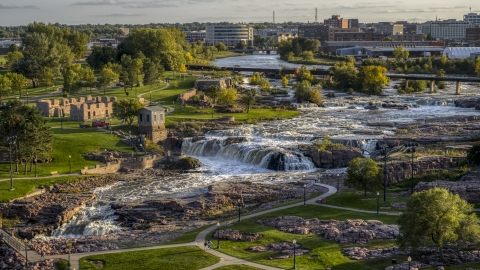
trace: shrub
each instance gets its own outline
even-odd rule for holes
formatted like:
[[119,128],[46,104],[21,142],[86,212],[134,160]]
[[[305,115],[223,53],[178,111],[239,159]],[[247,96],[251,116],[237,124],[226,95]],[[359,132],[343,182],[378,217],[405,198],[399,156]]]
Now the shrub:
[[57,269],[60,270],[65,270],[69,269],[69,264],[68,260],[62,259],[60,259],[57,263]]

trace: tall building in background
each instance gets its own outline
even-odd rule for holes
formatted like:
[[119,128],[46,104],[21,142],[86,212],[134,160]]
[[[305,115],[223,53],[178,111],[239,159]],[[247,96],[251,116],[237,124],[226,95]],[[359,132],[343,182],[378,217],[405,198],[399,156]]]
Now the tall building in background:
[[380,22],[374,25],[375,32],[384,34],[389,35],[402,35],[404,30],[403,29],[403,24],[399,24],[390,22]]
[[479,26],[480,28],[480,14],[474,13],[469,13],[466,15],[464,15],[464,17],[463,21],[466,22],[472,23],[476,26]]
[[432,39],[443,39],[441,40],[452,39],[458,41],[464,41],[466,37],[466,28],[473,28],[474,26],[473,22],[457,21],[454,19],[448,19],[450,20],[436,21],[430,21],[417,25],[417,34],[421,34],[430,35]]
[[212,45],[216,45],[221,42],[228,46],[234,46],[240,41],[244,42],[248,46],[253,46],[253,28],[243,24],[227,24],[223,25],[206,25],[206,42]]
[[202,30],[198,31],[183,31],[184,34],[185,32],[186,37],[186,41],[190,43],[194,43],[198,41],[201,41],[203,44],[206,40],[206,32],[205,30]]
[[358,19],[348,19],[348,28],[359,28],[359,23]]
[[325,25],[319,24],[303,24],[298,27],[298,36],[301,37],[320,40],[322,42],[328,40],[329,28],[330,27]]
[[348,28],[349,26],[349,21],[346,19],[340,18],[340,15],[332,15],[331,18],[327,19],[324,20],[324,25],[331,27],[342,28]]

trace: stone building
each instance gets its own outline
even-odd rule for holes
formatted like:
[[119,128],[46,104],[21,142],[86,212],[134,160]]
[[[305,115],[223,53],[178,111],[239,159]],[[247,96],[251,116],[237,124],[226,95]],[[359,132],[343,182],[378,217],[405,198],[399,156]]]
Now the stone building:
[[71,120],[78,121],[84,121],[107,118],[112,116],[113,112],[113,102],[118,99],[115,97],[106,97],[108,96],[99,97],[85,96],[87,97],[73,98],[65,98],[53,100],[40,100],[36,102],[37,109],[41,112],[43,116],[50,117],[58,117],[62,115],[65,116],[69,116]]
[[221,79],[197,79],[194,84],[194,88],[195,88],[200,91],[202,91],[214,85],[218,86],[221,88],[229,88],[233,87],[233,80],[230,78],[225,78]]
[[155,143],[165,140],[167,137],[167,132],[165,126],[165,113],[166,109],[162,107],[158,106],[149,106],[144,108],[143,108],[138,111],[138,126],[139,124],[138,130],[139,134],[143,134],[147,138],[151,140]]

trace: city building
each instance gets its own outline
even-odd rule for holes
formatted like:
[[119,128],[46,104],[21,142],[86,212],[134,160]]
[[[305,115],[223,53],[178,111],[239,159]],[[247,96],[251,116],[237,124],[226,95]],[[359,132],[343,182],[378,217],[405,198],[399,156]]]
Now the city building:
[[[280,43],[282,41],[295,38],[298,38],[298,33],[285,32],[279,33],[271,38],[277,42],[275,43]],[[268,43],[267,41],[266,43]]]
[[471,54],[474,53],[479,53],[480,51],[480,47],[446,47],[443,52],[443,56],[445,56],[449,59],[463,59],[470,58]]
[[468,42],[475,42],[480,41],[480,27],[476,27],[478,28],[467,28],[466,31],[466,36],[465,41]]
[[248,46],[253,46],[253,28],[243,24],[226,24],[222,25],[206,25],[206,42],[211,45],[216,45],[221,42],[228,46],[235,46],[239,41],[244,42]]
[[438,42],[422,41],[362,41],[326,41],[321,44],[320,51],[325,53],[329,53],[336,54],[338,49],[348,48],[355,47],[392,47],[402,45],[405,47],[411,47],[416,48],[414,47],[429,46],[435,46],[435,47],[439,46],[443,48],[443,43]]
[[346,48],[337,49],[336,52],[337,55],[350,56],[364,56],[372,58],[383,57],[394,58],[393,52],[399,45],[403,45],[405,50],[409,51],[411,57],[421,57],[426,55],[435,56],[439,56],[443,54],[444,48],[443,46],[420,46],[408,44],[398,44],[392,45],[388,43],[384,43],[379,46],[376,45],[372,46],[358,46]]
[[403,26],[403,33],[406,34],[412,34],[416,33],[416,29],[417,23],[410,23],[407,21],[396,21],[395,24],[402,24]]
[[165,113],[166,109],[162,107],[158,106],[150,106],[143,108],[138,111],[138,133],[144,135],[147,139],[151,140],[155,144],[166,139],[167,137],[167,131],[165,127]]
[[450,20],[436,21],[430,21],[417,25],[416,34],[422,34],[429,35],[433,39],[449,40],[464,41],[466,38],[466,29],[474,26],[472,22],[457,21],[454,19],[448,19]]
[[335,35],[337,34],[341,35],[343,33],[359,33],[361,29],[357,28],[343,28],[331,27],[329,28],[328,29],[328,41],[329,39],[331,41],[336,40]]
[[359,28],[359,23],[358,19],[348,19],[348,28]]
[[304,24],[299,26],[298,31],[298,36],[300,37],[320,40],[322,42],[328,40],[328,31],[329,27],[325,25],[319,24]]
[[324,25],[331,27],[342,28],[348,28],[349,26],[349,21],[346,19],[340,18],[340,15],[332,15],[331,18],[327,19],[324,20]]
[[464,17],[463,21],[466,22],[471,23],[477,26],[480,26],[480,14],[474,13],[469,13],[466,15],[464,15]]
[[128,36],[130,32],[130,29],[126,27],[121,27],[119,28],[122,32],[124,34],[120,36]]
[[330,41],[383,41],[387,40],[396,41],[421,41],[424,39],[423,34],[418,34],[412,33],[414,34],[395,35],[391,35],[380,33],[375,32],[374,29],[369,29],[364,32],[355,31],[353,32],[345,32],[339,31],[334,33],[334,37]]
[[390,35],[402,35],[404,30],[403,28],[403,24],[399,24],[390,22],[380,22],[374,25],[375,32]]
[[185,40],[190,43],[194,43],[198,41],[202,42],[203,44],[206,40],[206,30],[202,30],[198,31],[184,31],[182,32],[186,34]]

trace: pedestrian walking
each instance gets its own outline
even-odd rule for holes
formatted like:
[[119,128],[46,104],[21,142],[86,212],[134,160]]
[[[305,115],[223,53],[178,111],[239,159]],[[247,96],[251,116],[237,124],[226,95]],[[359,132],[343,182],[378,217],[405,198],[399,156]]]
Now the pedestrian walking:
[[44,258],[45,253],[44,253],[43,249],[40,253],[41,257],[40,256],[41,259]]
[[212,242],[209,240],[208,239],[207,246],[208,244],[208,249],[211,249]]

